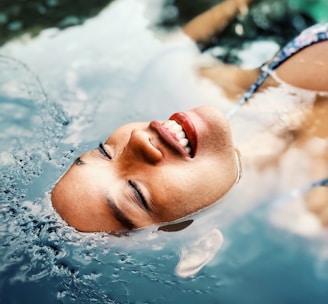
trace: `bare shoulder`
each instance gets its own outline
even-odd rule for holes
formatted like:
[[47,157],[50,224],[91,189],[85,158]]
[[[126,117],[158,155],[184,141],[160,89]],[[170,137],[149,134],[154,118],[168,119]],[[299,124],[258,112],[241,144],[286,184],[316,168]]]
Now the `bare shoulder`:
[[276,70],[278,76],[286,82],[294,86],[310,90],[321,91],[328,92],[328,41],[323,41],[307,47],[298,53],[291,57]]

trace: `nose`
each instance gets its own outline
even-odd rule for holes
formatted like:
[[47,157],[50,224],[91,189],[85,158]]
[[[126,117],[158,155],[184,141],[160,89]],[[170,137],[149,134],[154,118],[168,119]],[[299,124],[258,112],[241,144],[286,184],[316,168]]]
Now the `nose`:
[[161,152],[158,148],[154,146],[154,139],[151,134],[143,130],[138,129],[134,129],[131,133],[130,138],[125,148],[125,152],[130,161],[140,160],[150,164],[156,164],[161,160],[163,156]]

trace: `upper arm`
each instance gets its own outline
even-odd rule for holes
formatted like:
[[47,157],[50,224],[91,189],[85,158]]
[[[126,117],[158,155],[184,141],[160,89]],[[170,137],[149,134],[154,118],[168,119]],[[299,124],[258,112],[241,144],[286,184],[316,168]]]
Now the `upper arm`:
[[219,3],[219,4],[199,15],[186,24],[183,29],[185,33],[193,39],[197,43],[205,43],[211,39],[214,35],[224,30],[231,20],[236,17],[237,14],[242,11],[247,11],[247,6],[256,1],[257,0],[226,0]]

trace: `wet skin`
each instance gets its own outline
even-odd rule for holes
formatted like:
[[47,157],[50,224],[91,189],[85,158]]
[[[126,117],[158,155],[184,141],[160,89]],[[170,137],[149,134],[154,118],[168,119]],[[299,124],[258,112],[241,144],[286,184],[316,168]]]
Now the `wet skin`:
[[203,106],[184,113],[179,113],[172,116],[183,128],[190,143],[191,154],[179,143],[174,132],[170,131],[163,123],[158,121],[133,123],[125,125],[116,130],[106,141],[97,148],[80,156],[55,186],[52,192],[52,203],[56,210],[67,223],[80,231],[88,232],[103,231],[119,231],[132,229],[175,220],[186,216],[212,204],[222,197],[234,184],[237,174],[235,152],[228,123],[223,115],[214,108]]

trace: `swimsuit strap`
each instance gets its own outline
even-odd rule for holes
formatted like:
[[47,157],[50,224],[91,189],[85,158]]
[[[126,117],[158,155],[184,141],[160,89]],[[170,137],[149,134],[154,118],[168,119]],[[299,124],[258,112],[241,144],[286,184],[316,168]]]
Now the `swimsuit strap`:
[[295,189],[279,198],[275,200],[271,203],[271,207],[274,208],[280,207],[282,205],[287,204],[293,199],[301,196],[312,189],[318,187],[328,187],[328,177],[312,182],[309,184],[305,185],[302,187]]
[[328,40],[328,23],[320,23],[312,26],[306,29],[299,35],[291,41],[281,50],[275,55],[271,61],[263,66],[262,67],[263,72],[260,76],[251,86],[240,99],[232,108],[227,114],[227,118],[230,119],[242,105],[248,101],[249,99],[275,69],[284,62],[298,52],[305,48],[318,42]]

